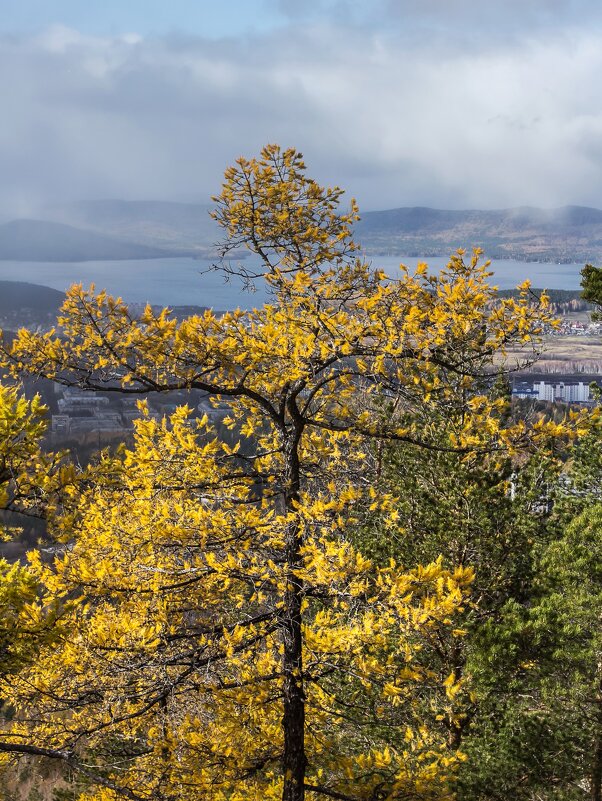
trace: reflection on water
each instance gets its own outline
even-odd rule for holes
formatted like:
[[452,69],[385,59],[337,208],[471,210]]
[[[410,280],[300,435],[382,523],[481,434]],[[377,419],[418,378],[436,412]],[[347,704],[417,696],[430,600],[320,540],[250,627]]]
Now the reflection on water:
[[[260,282],[256,282],[256,292],[248,292],[240,279],[232,278],[226,283],[222,274],[210,270],[212,262],[187,258],[166,258],[151,260],[108,261],[72,263],[20,262],[0,261],[0,279],[30,282],[64,290],[72,283],[95,284],[97,289],[104,289],[131,302],[149,302],[155,304],[208,306],[220,310],[261,306],[267,298],[265,286]],[[491,281],[501,289],[509,289],[529,278],[535,287],[554,289],[579,289],[581,264],[567,264],[529,263],[506,260],[493,261],[491,268],[495,273]],[[413,257],[398,257],[385,256],[372,258],[373,265],[382,268],[395,278],[400,261],[412,269],[420,259]],[[424,259],[432,268],[440,269],[447,261],[443,256]]]

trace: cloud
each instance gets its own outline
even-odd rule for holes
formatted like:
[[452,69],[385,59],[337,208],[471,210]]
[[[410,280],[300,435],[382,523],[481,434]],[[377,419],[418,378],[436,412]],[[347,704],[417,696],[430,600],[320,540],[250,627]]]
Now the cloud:
[[[4,123],[0,131],[0,204],[7,214],[25,213],[44,200],[83,197],[161,198],[206,197],[219,189],[223,169],[241,154],[254,155],[266,141],[296,146],[304,152],[312,174],[322,182],[340,184],[358,197],[364,209],[419,204],[446,207],[493,207],[527,204],[547,206],[574,203],[602,206],[602,84],[602,34],[592,25],[548,30],[513,40],[470,47],[442,44],[440,38],[415,38],[354,26],[336,25],[322,21],[286,26],[267,34],[209,40],[193,36],[142,38],[136,34],[96,38],[57,26],[34,38],[3,37],[0,41],[0,70],[11,77],[0,89]],[[444,5],[437,0],[420,0],[433,14]],[[474,8],[473,0],[454,0],[453,5]],[[568,13],[568,2],[556,0],[559,12]],[[389,14],[414,1],[402,0]]]
[[306,0],[302,4],[291,0],[264,0],[280,16],[293,20],[327,20],[342,27],[355,27],[412,38],[421,35],[447,40],[451,46],[459,41],[485,46],[512,38],[534,37],[551,30],[558,30],[576,25],[599,28],[601,20],[599,0],[505,0],[501,3],[490,0],[371,0],[370,4],[362,0]]

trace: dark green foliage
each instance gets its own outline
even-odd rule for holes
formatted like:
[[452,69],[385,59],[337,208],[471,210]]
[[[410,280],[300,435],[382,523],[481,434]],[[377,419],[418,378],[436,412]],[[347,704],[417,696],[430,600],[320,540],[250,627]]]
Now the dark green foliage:
[[602,268],[598,268],[590,264],[586,264],[581,272],[582,280],[582,297],[587,300],[596,305],[599,310],[591,315],[593,320],[602,320]]
[[541,799],[559,801],[600,800],[602,777],[602,676],[600,669],[602,654],[602,488],[602,426],[598,423],[575,448],[555,489],[556,505],[533,540],[529,558],[531,575],[523,597],[509,598],[496,615],[488,617],[480,628],[473,630],[468,668],[480,703],[465,745],[470,767],[459,776],[458,797],[466,801],[488,801],[492,799]]
[[[410,564],[442,556],[447,564],[471,565],[476,570],[472,607],[466,611],[463,625],[467,633],[460,646],[440,642],[438,670],[449,669],[469,679],[470,698],[458,696],[456,711],[461,723],[448,726],[450,746],[460,746],[468,758],[457,777],[458,801],[602,801],[602,421],[597,420],[586,435],[557,462],[542,454],[512,464],[509,459],[467,460],[446,453],[420,452],[406,446],[384,449],[380,455],[382,479],[399,498],[400,527],[386,534],[374,522],[360,534],[375,559],[393,558]],[[602,319],[602,270],[588,265],[583,272],[583,298],[599,307],[598,319]],[[454,422],[448,419],[434,422],[444,434]],[[503,397],[505,393],[501,379],[489,390]],[[516,405],[513,413],[526,413]]]
[[[459,773],[457,790],[460,801],[530,798],[533,787],[559,780],[552,755],[559,747],[545,717],[525,704],[521,696],[530,679],[528,665],[534,654],[527,612],[536,578],[535,547],[545,545],[550,537],[551,501],[559,466],[550,456],[536,455],[518,464],[503,456],[464,458],[455,454],[423,450],[403,445],[385,447],[379,455],[381,480],[398,497],[399,529],[384,531],[373,518],[366,520],[358,535],[363,550],[382,563],[392,558],[408,566],[442,557],[446,565],[472,566],[475,572],[471,606],[466,611],[461,626],[467,632],[463,640],[440,641],[435,650],[436,665],[431,653],[429,666],[442,675],[467,676],[470,691],[457,697],[454,712],[460,721],[441,720],[441,725],[447,728],[450,748],[460,747],[469,757]],[[507,395],[506,381],[498,379],[490,390],[499,398]],[[443,433],[445,421],[438,422]],[[511,415],[509,404],[504,414]]]
[[[389,531],[368,515],[357,534],[363,550],[381,563],[393,558],[409,566],[442,556],[448,566],[459,564],[475,568],[472,600],[461,624],[467,634],[461,641],[440,641],[429,657],[429,666],[442,675],[451,672],[467,678],[468,691],[455,698],[456,725],[451,718],[442,720],[451,748],[460,747],[468,757],[457,776],[458,801],[577,801],[593,797],[590,791],[596,745],[597,719],[596,671],[602,648],[592,634],[602,617],[602,507],[594,504],[602,500],[602,423],[596,423],[588,435],[559,458],[542,452],[514,462],[501,456],[467,460],[455,454],[420,450],[407,445],[385,446],[377,453],[380,480],[398,499],[399,527]],[[500,398],[507,395],[504,379],[498,379],[489,390]],[[438,420],[442,441],[454,421]],[[516,414],[518,408],[507,405],[505,415]],[[600,767],[602,772],[602,729],[600,725]]]
[[567,736],[570,747],[563,755],[564,762],[570,765],[573,779],[581,788],[588,788],[588,797],[595,801],[602,799],[602,504],[592,503],[568,525],[560,538],[550,543],[542,550],[538,574],[538,596],[529,613],[535,638],[541,645],[541,653],[536,668],[542,705],[549,725],[558,727]]

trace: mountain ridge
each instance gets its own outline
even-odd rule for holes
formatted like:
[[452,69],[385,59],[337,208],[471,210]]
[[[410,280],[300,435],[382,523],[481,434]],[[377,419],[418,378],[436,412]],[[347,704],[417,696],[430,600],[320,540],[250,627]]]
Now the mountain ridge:
[[527,206],[488,210],[471,209],[461,210],[449,210],[426,207],[402,207],[386,210],[365,212],[355,227],[356,236],[367,253],[378,254],[440,256],[462,247],[481,247],[488,257],[540,261],[581,261],[602,258],[602,210],[589,207],[572,205],[549,209]]
[[[367,256],[387,255],[402,256],[445,256],[459,248],[482,247],[487,257],[525,261],[570,262],[602,261],[602,210],[591,207],[574,205],[547,209],[530,206],[522,206],[503,209],[439,209],[426,206],[410,206],[364,212],[354,228],[355,237]],[[76,229],[82,239],[99,235],[113,240],[105,244],[112,253],[108,258],[155,258],[165,256],[195,256],[201,258],[216,258],[217,245],[224,234],[209,216],[210,204],[163,201],[138,201],[98,200],[53,207],[46,210],[49,220],[36,221],[39,226],[52,222]],[[20,220],[0,226],[0,258],[19,258],[3,255],[2,232],[6,225],[16,225]],[[80,260],[54,254],[41,260]],[[84,260],[102,257],[87,255]],[[138,255],[114,255],[126,252]],[[99,248],[89,246],[95,253]]]
[[57,312],[65,298],[65,293],[47,286],[24,281],[0,280],[0,314],[2,314],[24,308],[39,312]]

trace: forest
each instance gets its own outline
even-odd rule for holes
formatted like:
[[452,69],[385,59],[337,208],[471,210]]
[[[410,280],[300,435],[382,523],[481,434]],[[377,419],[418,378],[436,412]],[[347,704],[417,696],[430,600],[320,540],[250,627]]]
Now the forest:
[[[22,330],[1,345],[0,426],[0,508],[6,511],[3,537],[16,538],[28,517],[44,519],[49,547],[32,549],[21,562],[0,561],[0,798],[6,801],[470,801],[602,801],[602,422],[597,408],[542,410],[510,399],[510,373],[538,361],[544,331],[557,325],[549,296],[522,284],[515,293],[497,293],[481,252],[456,251],[440,273],[423,264],[392,279],[362,259],[351,229],[360,216],[355,200],[343,211],[343,192],[309,179],[301,153],[269,144],[254,158],[241,158],[228,168],[212,214],[223,234],[218,269],[268,283],[269,303],[251,311],[205,312],[182,319],[150,307],[135,315],[122,300],[74,286],[69,290],[52,331]],[[25,398],[20,383],[33,375],[90,391],[121,393],[140,399],[133,441],[100,451],[84,466],[46,445],[47,416],[39,398]],[[147,412],[146,396],[200,389],[223,409],[227,438],[188,405],[159,420]],[[602,269],[587,264],[582,273],[583,298],[602,314]],[[243,248],[260,258],[244,260],[229,258]]]

